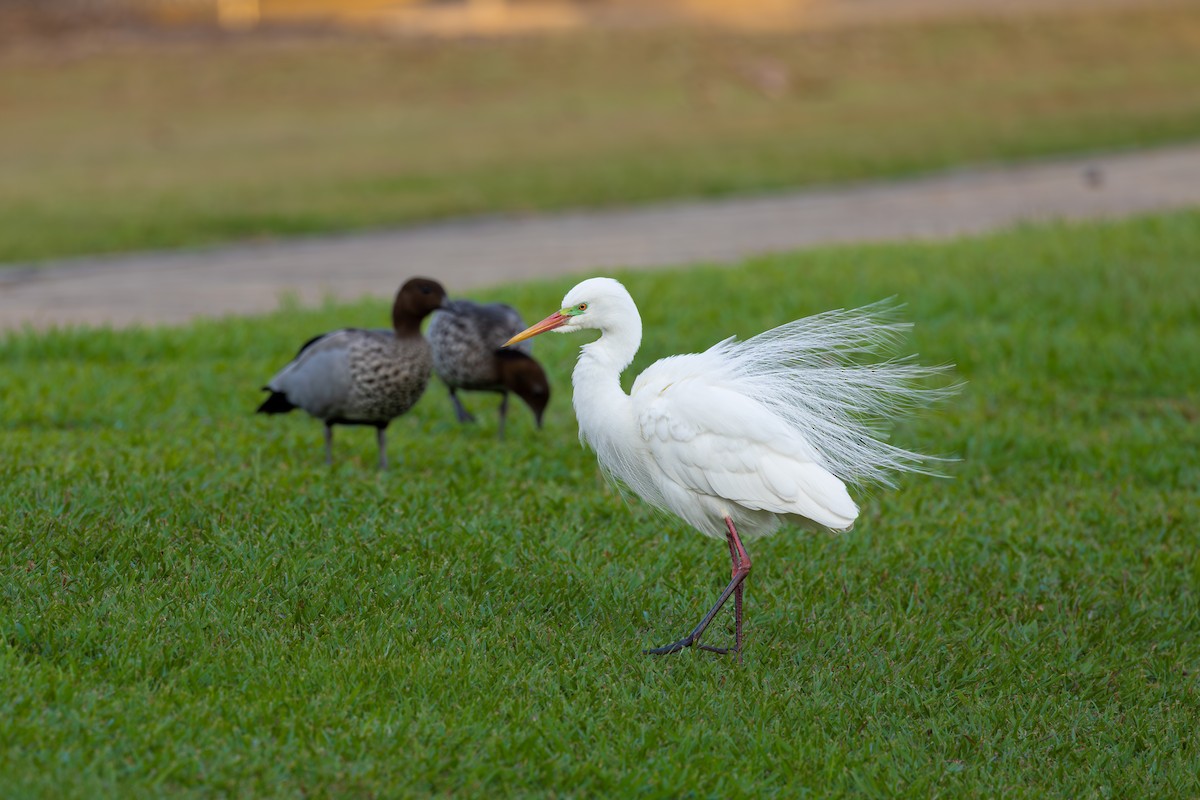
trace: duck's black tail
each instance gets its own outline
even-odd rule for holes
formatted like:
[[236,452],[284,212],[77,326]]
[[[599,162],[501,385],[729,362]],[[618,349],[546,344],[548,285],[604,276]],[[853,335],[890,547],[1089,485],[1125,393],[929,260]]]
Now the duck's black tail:
[[256,413],[274,414],[287,413],[297,407],[287,399],[285,394],[271,390],[267,387],[263,387],[265,391],[271,391],[270,395],[257,409]]

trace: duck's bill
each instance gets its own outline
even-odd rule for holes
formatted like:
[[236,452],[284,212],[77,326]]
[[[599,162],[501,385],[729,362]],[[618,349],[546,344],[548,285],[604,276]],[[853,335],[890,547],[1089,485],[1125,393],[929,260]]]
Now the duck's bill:
[[509,339],[504,346],[510,346],[540,334],[557,328],[567,323],[571,318],[559,312],[555,312],[546,318]]

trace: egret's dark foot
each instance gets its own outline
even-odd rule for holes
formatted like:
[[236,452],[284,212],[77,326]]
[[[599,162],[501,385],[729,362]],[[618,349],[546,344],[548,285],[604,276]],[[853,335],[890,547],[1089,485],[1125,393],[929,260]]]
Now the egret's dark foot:
[[664,655],[679,652],[688,647],[694,645],[694,640],[690,636],[676,642],[656,648],[643,650],[643,654],[650,655]]
[[702,650],[719,654],[727,654],[736,650],[733,648],[712,646],[697,641],[691,635],[676,642],[656,648],[652,649],[643,650],[643,654],[650,655],[665,655],[679,652],[688,647],[694,646]]
[[655,655],[664,655],[679,652],[688,647],[694,646],[699,649],[720,654],[726,654],[738,649],[717,647],[703,643],[699,640],[724,601],[724,595],[695,629],[687,636],[673,643],[652,649],[644,650],[642,654]]
[[[732,520],[726,516],[727,538],[732,561],[731,580],[713,606],[693,631],[686,637],[676,642],[656,648],[642,651],[644,654],[663,655],[679,652],[687,647],[695,646],[699,649],[720,654],[736,653],[740,663],[743,642],[742,621],[743,582],[751,570],[751,562],[748,555],[745,551]],[[731,648],[720,648],[700,643],[700,638],[725,603],[732,595],[735,599],[735,646]]]

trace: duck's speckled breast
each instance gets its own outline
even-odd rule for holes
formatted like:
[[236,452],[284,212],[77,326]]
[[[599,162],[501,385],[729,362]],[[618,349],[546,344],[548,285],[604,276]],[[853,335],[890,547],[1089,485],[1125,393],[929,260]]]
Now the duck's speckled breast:
[[424,338],[419,336],[399,338],[392,332],[370,331],[369,335],[358,337],[350,347],[349,360],[351,387],[345,410],[346,419],[356,421],[387,421],[408,411],[417,401],[426,388],[433,366],[431,348]]

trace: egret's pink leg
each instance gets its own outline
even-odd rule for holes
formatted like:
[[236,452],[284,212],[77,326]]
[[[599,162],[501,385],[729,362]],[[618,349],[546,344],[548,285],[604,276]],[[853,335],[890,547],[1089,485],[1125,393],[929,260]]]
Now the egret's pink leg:
[[[730,567],[730,579],[737,577],[739,568],[745,560],[746,570],[750,570],[750,557],[746,553],[732,519],[725,517],[725,527],[728,532],[725,536],[725,540],[730,548],[730,559],[734,565]],[[733,649],[737,650],[738,661],[742,661],[742,591],[745,587],[744,582],[738,582],[738,588],[733,590]],[[711,648],[706,644],[696,642],[696,646],[702,650],[712,650],[718,652],[728,652],[728,648]]]
[[[726,516],[727,534],[727,542],[729,546],[731,557],[731,581],[736,577],[742,564],[745,563],[748,573],[750,562],[731,519]],[[739,661],[741,662],[743,642],[743,599],[744,581],[739,581],[734,592],[735,608],[735,645],[734,649],[738,654]],[[716,648],[696,642],[699,648],[716,652],[727,653],[730,648]]]
[[[731,580],[714,605],[690,634],[682,639],[664,646],[644,651],[647,654],[667,654],[678,652],[687,647],[695,645],[701,649],[723,654],[735,650],[741,659],[742,639],[742,584],[752,568],[751,561],[743,546],[732,520],[726,516],[727,538],[731,554],[732,568]],[[718,648],[702,644],[698,641],[710,623],[731,595],[735,596],[735,648]]]
[[[741,661],[742,639],[743,597],[744,583],[739,583],[734,592],[735,610],[735,649]],[[727,530],[727,541],[731,558],[731,580],[735,577],[742,562],[738,546],[735,546],[736,531],[730,518],[726,518]],[[717,652],[727,653],[729,648],[716,648],[696,641],[695,645],[701,649]]]

